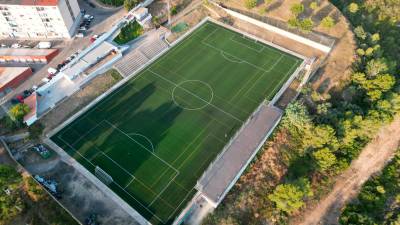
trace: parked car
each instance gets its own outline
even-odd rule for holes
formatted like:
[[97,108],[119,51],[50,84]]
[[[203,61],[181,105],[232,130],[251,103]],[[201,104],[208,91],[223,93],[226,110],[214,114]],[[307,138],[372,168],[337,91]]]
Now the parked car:
[[58,72],[58,70],[54,68],[50,67],[49,67],[47,71],[48,71],[49,74],[57,74]]
[[79,29],[79,31],[86,31],[88,29],[84,26],[81,26]]
[[24,103],[24,97],[21,95],[17,95],[16,98],[17,99],[19,103]]
[[8,46],[4,44],[1,44],[0,47],[3,48],[7,48]]
[[52,44],[51,42],[39,42],[36,46],[36,48],[43,49],[47,49],[51,48]]
[[51,156],[51,152],[44,146],[41,144],[37,144],[39,145],[36,145],[30,148],[30,150],[37,152],[42,158],[46,159],[50,157]]
[[98,39],[99,35],[94,35],[90,38],[90,42],[92,42],[92,43],[96,40]]
[[93,20],[94,18],[94,16],[87,14],[85,14],[84,17],[84,19],[88,19]]
[[19,43],[15,43],[11,45],[11,48],[21,48],[22,47]]
[[84,33],[80,32],[75,35],[77,38],[83,38],[85,36]]

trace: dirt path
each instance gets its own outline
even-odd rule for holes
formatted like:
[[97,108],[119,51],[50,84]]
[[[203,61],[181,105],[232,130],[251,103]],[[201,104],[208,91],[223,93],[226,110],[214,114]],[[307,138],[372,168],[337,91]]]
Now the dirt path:
[[337,180],[331,192],[313,208],[304,213],[305,217],[303,220],[302,225],[326,224],[338,224],[338,219],[342,209],[348,201],[356,197],[363,183],[372,175],[376,172],[381,170],[389,159],[393,156],[393,154],[398,147],[400,142],[400,117],[397,117],[393,122],[380,130],[377,135],[363,150],[358,158],[351,165]]

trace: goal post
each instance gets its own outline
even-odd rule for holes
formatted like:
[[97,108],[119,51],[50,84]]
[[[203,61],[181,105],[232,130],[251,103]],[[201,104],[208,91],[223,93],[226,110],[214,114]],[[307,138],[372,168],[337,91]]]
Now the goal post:
[[107,185],[108,185],[113,182],[113,178],[106,172],[98,166],[96,166],[95,169],[95,176],[99,179],[104,183]]

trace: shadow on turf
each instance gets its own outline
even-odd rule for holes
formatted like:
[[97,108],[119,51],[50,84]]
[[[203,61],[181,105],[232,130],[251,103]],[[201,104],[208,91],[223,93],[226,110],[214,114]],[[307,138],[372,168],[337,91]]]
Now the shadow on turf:
[[[169,96],[166,98],[157,91],[157,88],[154,82],[148,84],[139,90],[135,91],[134,83],[130,83],[125,88],[120,90],[117,94],[113,96],[114,101],[109,101],[108,104],[101,106],[101,113],[96,114],[96,119],[99,122],[105,119],[117,127],[123,132],[139,142],[149,150],[153,147],[156,151],[158,146],[168,134],[170,128],[175,122],[175,120],[183,110],[175,104]],[[141,162],[143,163],[136,165],[130,165],[130,171],[133,175],[137,171],[147,159],[153,155],[149,154],[146,154],[147,158],[142,158]],[[110,141],[107,145],[107,152],[119,152],[118,148],[122,147],[116,143],[110,146]],[[114,134],[121,135],[120,131],[115,130],[102,139],[106,140],[117,139],[109,137]],[[128,135],[133,133],[143,135],[151,141],[152,147],[145,139],[141,139],[136,136]],[[121,146],[124,147],[129,148],[129,146]],[[162,97],[157,99],[160,96]]]

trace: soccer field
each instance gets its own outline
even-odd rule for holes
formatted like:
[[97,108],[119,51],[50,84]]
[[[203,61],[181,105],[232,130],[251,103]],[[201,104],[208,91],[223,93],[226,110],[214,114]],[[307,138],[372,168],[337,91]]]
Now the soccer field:
[[112,181],[107,185],[118,195],[149,221],[155,224],[170,224],[195,193],[194,187],[198,179],[235,133],[261,103],[272,98],[302,62],[301,59],[222,27],[212,22],[206,22],[149,66],[53,136],[52,140],[91,172],[99,176],[95,171],[96,166],[112,177]]

